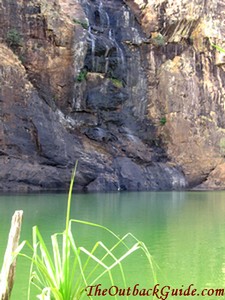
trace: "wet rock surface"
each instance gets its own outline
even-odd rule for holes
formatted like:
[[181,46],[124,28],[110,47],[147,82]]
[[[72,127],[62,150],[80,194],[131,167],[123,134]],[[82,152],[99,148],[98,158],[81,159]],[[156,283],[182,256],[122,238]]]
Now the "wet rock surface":
[[[180,189],[201,184],[205,187],[215,186],[224,187],[223,183],[224,143],[224,99],[223,86],[225,78],[222,61],[208,41],[219,43],[224,35],[222,31],[210,30],[220,28],[206,14],[216,18],[223,17],[214,1],[204,4],[205,11],[201,9],[201,3],[195,3],[196,9],[192,14],[189,1],[156,1],[89,0],[13,1],[1,0],[0,5],[0,162],[1,167],[0,180],[0,190],[28,191],[33,190],[55,190],[66,189],[69,185],[71,170],[78,159],[79,165],[76,181],[76,188],[83,191],[162,190]],[[218,175],[221,180],[214,182]]]

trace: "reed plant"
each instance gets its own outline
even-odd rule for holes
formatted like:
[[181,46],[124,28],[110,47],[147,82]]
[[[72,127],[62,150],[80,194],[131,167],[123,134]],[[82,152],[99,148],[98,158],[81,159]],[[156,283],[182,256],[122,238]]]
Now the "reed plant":
[[[31,261],[30,275],[28,293],[28,300],[31,296],[31,286],[34,285],[37,289],[37,297],[41,300],[78,300],[86,296],[86,299],[93,299],[93,296],[87,296],[87,287],[98,283],[106,276],[114,286],[115,281],[115,274],[113,270],[117,268],[117,273],[116,278],[120,277],[124,287],[127,287],[127,276],[124,270],[123,261],[133,253],[139,250],[143,252],[146,257],[146,262],[153,272],[153,277],[156,279],[153,266],[152,258],[145,244],[137,239],[135,236],[129,233],[121,238],[112,231],[104,226],[86,221],[70,219],[72,193],[77,164],[76,165],[72,175],[68,197],[65,230],[61,233],[56,233],[51,236],[51,249],[49,250],[37,226],[33,227],[33,238],[32,244],[28,243],[29,248],[32,250],[32,255],[22,254]],[[95,229],[99,229],[111,235],[114,244],[109,247],[101,241],[96,242],[90,250],[82,246],[78,246],[76,238],[73,234],[71,226],[76,223],[86,226],[90,226]],[[110,298],[116,298],[116,296]]]

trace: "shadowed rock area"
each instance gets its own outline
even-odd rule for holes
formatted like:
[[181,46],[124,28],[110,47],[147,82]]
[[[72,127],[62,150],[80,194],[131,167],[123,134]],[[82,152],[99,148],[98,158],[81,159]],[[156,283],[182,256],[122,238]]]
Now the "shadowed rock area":
[[[167,1],[125,1],[119,0],[109,1],[67,0],[11,1],[1,0],[0,5],[0,164],[0,190],[7,191],[62,190],[68,188],[71,172],[76,160],[80,160],[76,180],[76,189],[84,191],[159,190],[179,189],[200,184],[209,189],[211,181],[215,185],[213,174],[217,176],[223,172],[223,168],[219,168],[224,159],[223,143],[224,97],[222,90],[224,78],[222,59],[211,45],[210,41],[220,44],[223,32],[213,37],[203,29],[207,25],[216,26],[208,16],[208,9],[212,15],[217,15],[218,6],[205,3],[205,10],[196,10],[191,14],[188,2],[180,1],[180,5]],[[216,188],[223,188],[223,181],[219,180]]]

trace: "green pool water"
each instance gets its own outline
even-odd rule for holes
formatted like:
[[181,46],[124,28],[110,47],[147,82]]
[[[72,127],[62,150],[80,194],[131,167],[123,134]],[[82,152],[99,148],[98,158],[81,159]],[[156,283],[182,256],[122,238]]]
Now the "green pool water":
[[[121,237],[128,232],[132,233],[145,243],[153,257],[157,276],[158,288],[168,287],[164,289],[164,293],[170,288],[186,290],[192,283],[191,289],[196,288],[200,296],[171,296],[169,293],[167,299],[225,299],[225,295],[215,294],[217,289],[225,289],[225,192],[141,192],[135,193],[85,194],[74,194],[71,212],[71,217],[101,224],[108,227]],[[20,209],[24,211],[21,240],[27,239],[31,241],[32,226],[37,225],[48,243],[50,243],[50,235],[56,232],[61,232],[64,228],[67,199],[67,194],[27,194],[25,195],[0,195],[0,265],[2,262],[12,215],[15,210]],[[152,276],[147,269],[142,253],[130,257],[125,263],[125,269],[127,273],[127,285],[133,288],[136,283],[138,288],[153,288],[154,284]],[[29,262],[20,257],[18,261],[15,284],[11,300],[25,300],[26,296],[29,270]],[[105,244],[110,243],[110,238],[101,231],[95,231],[84,226],[79,226],[73,230],[76,237],[80,244],[88,248],[97,240],[103,240]],[[143,296],[137,295],[129,298],[136,299],[153,299],[153,296]],[[214,292],[212,296],[207,295],[203,297],[200,293],[205,288],[209,290],[209,294]],[[95,297],[97,299],[113,299],[111,295]],[[155,293],[156,299],[166,298],[159,293]],[[103,281],[98,283],[108,289],[107,283]],[[117,285],[121,284],[118,279]]]

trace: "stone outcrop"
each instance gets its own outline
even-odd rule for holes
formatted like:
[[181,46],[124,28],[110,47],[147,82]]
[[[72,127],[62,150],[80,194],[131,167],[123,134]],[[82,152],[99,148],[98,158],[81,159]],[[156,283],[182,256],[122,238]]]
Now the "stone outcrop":
[[158,133],[162,140],[167,153],[174,163],[181,165],[190,186],[194,186],[207,181],[198,188],[215,188],[215,182],[220,182],[219,188],[225,188],[223,169],[224,159],[224,151],[223,147],[225,135],[225,104],[224,86],[225,82],[224,53],[217,50],[212,44],[222,47],[225,33],[223,25],[225,4],[220,1],[169,1],[141,1],[125,1],[134,11],[146,34],[150,37],[151,45],[148,51],[147,60],[149,65],[148,78],[149,84],[148,107],[147,111],[149,119],[157,121],[162,118],[166,120],[165,125],[159,128]]
[[[221,25],[223,18],[223,4],[216,1],[190,1],[104,0],[89,1],[87,0],[15,1],[0,0],[0,166],[0,190],[17,190],[65,189],[69,185],[71,170],[78,158],[79,164],[75,187],[80,190],[95,191],[180,189],[188,186],[193,187],[201,184],[200,188],[224,188],[223,177],[225,128],[224,117],[224,56],[212,44],[223,46],[222,42],[224,35]],[[219,176],[221,180],[214,180]]]

